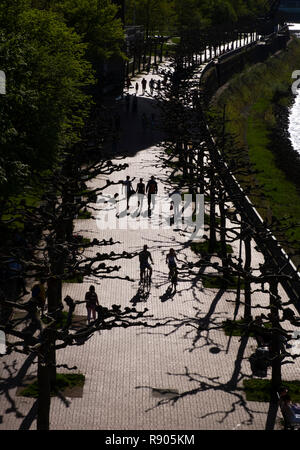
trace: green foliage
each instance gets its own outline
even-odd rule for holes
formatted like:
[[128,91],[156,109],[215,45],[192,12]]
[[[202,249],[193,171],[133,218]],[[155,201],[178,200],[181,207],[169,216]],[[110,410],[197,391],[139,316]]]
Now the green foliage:
[[[226,335],[229,336],[229,335],[234,336],[244,336],[242,335],[247,334],[251,337],[255,337],[255,335],[253,332],[247,333],[245,328],[249,326],[248,325],[247,321],[244,320],[246,319],[235,320],[235,321],[227,319],[225,322],[223,322],[222,326]],[[267,322],[262,325],[266,328],[271,328],[272,324],[268,322]]]
[[244,281],[240,278],[240,282],[237,277],[233,277],[231,276],[227,278],[225,278],[221,276],[216,276],[204,275],[201,277],[202,283],[204,288],[209,289],[230,289],[234,290],[238,288],[238,284],[240,283],[240,289],[244,289]]
[[[299,221],[300,217],[299,194],[295,185],[287,176],[277,162],[273,149],[271,131],[276,121],[274,110],[274,98],[280,98],[281,104],[289,98],[292,81],[291,75],[295,67],[295,62],[300,58],[300,42],[296,39],[289,47],[288,52],[283,52],[275,57],[270,58],[263,64],[258,64],[233,77],[230,83],[217,100],[217,104],[220,113],[226,103],[227,118],[228,122],[227,130],[232,136],[236,136],[236,144],[246,149],[251,162],[259,172],[254,177],[244,176],[240,178],[241,184],[254,186],[258,184],[264,187],[252,189],[255,195],[253,199],[254,205],[258,195],[265,195],[256,206],[263,218],[268,218],[272,215],[280,219],[285,217],[290,218],[286,223],[291,225]],[[300,240],[300,227],[296,227],[286,231],[284,236],[289,240]],[[229,159],[231,149],[227,149]],[[281,96],[286,92],[286,97]],[[294,257],[297,264],[298,259]]]
[[258,16],[263,14],[266,10],[266,2],[263,0],[128,0],[126,3],[126,24],[131,25],[144,25],[147,34],[152,34],[156,33],[165,34],[173,34],[179,32],[181,36],[195,31],[212,29],[216,27],[224,29],[231,28],[239,22],[243,22],[253,20]]
[[[244,388],[246,395],[246,401],[268,402],[270,401],[271,387],[271,380],[255,379],[248,379],[243,381]],[[283,381],[281,386],[287,387],[289,391],[289,394],[293,402],[300,402],[300,381],[295,380],[293,381]]]
[[92,218],[92,214],[91,212],[86,210],[81,210],[83,211],[80,211],[77,217],[77,219],[84,220],[86,220]]
[[128,0],[126,6],[126,24],[131,25],[143,25],[145,28],[146,35],[150,35],[159,34],[163,35],[170,34],[174,26],[175,16],[174,5],[174,1],[166,0]]
[[88,113],[90,100],[82,89],[94,82],[92,67],[85,59],[86,44],[82,44],[80,36],[68,27],[57,13],[31,8],[30,2],[23,0],[16,0],[8,6],[6,2],[0,4],[0,25],[1,69],[5,71],[7,79],[7,94],[1,98],[0,109],[0,150],[1,178],[0,195],[5,196],[19,190],[26,183],[31,182],[33,177],[54,164],[63,148],[72,144],[78,140],[80,130]]
[[66,283],[83,283],[83,278],[84,278],[82,274],[79,273],[79,274],[74,275],[64,279],[63,282]]
[[95,61],[99,59],[106,59],[116,55],[122,55],[122,47],[124,40],[124,35],[121,20],[116,18],[117,10],[117,6],[110,1],[104,0],[62,0],[53,2],[53,9],[61,12],[68,25],[73,28],[81,37],[83,41],[87,43],[87,55],[89,60]]
[[[59,317],[55,325],[56,328],[59,329],[63,328],[67,323],[68,316],[68,312],[67,311],[63,311],[59,313]],[[46,324],[50,322],[50,319],[46,317],[42,317],[42,321]]]
[[[82,374],[56,374],[56,382],[54,386],[51,391],[51,396],[56,396],[58,392],[62,392],[68,388],[81,387],[84,385],[85,380],[85,376]],[[38,397],[38,385],[37,381],[35,381],[22,390],[19,394],[20,396],[36,398]]]
[[[200,254],[204,256],[209,254],[209,243],[207,240],[206,242],[202,242],[200,243],[196,242],[192,242],[191,245],[191,250],[195,252],[196,254]],[[216,244],[216,248],[215,253],[219,253],[221,250],[221,243],[219,240]],[[231,245],[227,244],[226,245],[227,253],[233,253],[233,249],[232,249]]]

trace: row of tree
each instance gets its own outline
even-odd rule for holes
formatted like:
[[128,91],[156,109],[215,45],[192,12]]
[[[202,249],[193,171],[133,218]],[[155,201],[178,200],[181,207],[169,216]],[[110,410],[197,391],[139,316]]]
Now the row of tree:
[[[35,298],[23,303],[23,296],[5,294],[1,301],[3,308],[23,311],[21,318],[9,318],[2,327],[8,337],[8,352],[16,351],[37,358],[39,391],[37,424],[39,429],[49,429],[50,389],[55,388],[56,372],[56,351],[67,346],[82,345],[98,329],[109,329],[115,326],[149,325],[144,319],[145,311],[138,313],[127,308],[123,311],[116,305],[110,310],[99,309],[96,321],[78,331],[72,329],[71,319],[79,300],[64,298],[68,314],[66,323],[62,323],[62,284],[64,280],[79,276],[118,276],[117,260],[124,258],[133,258],[134,254],[107,252],[102,248],[115,244],[111,239],[84,244],[73,236],[73,221],[87,206],[91,207],[95,199],[106,187],[89,191],[85,183],[97,176],[107,177],[114,171],[124,170],[125,165],[111,163],[109,150],[114,137],[106,114],[101,122],[102,111],[93,105],[91,88],[95,83],[95,73],[98,61],[122,51],[122,32],[120,20],[116,19],[117,7],[109,1],[90,1],[80,0],[44,1],[17,0],[2,2],[0,8],[1,45],[3,65],[1,69],[7,73],[8,94],[1,99],[1,224],[5,230],[14,228],[22,231],[3,243],[0,258],[0,271],[11,284],[20,278],[19,268],[14,275],[9,268],[12,262],[22,269],[22,279],[47,280],[48,310],[44,317]],[[192,139],[193,156],[179,152],[183,167],[190,183],[200,184],[204,190],[206,171],[210,170],[211,221],[215,217],[214,210],[223,188],[214,178],[216,168],[212,165],[208,170],[203,163],[205,156],[202,135],[204,128],[200,109],[191,115],[186,105],[189,93],[181,82],[177,72],[166,104],[170,111],[169,118],[174,117],[173,125],[179,123],[172,135],[176,151]],[[225,246],[226,230],[222,219],[220,233],[222,237],[222,265],[220,271],[228,276],[229,272],[238,270],[228,260]],[[16,198],[23,188],[33,186],[36,191],[43,192],[42,199],[32,204],[28,198]],[[210,241],[211,252],[216,244],[216,225],[212,221]],[[82,249],[97,246],[97,252],[94,256],[82,255]],[[181,121],[175,120],[178,110]],[[184,121],[181,112],[186,115]],[[36,192],[31,195],[36,198]]]
[[[119,2],[108,0],[16,0],[12,1],[4,0],[0,6],[0,32],[1,66],[7,77],[7,95],[1,97],[0,108],[0,212],[2,216],[8,195],[17,194],[59,160],[60,151],[77,141],[86,118],[89,114],[96,85],[103,84],[101,69],[105,60],[115,56],[124,58],[124,32],[122,22],[118,15]],[[183,48],[188,51],[189,46],[197,41],[201,48],[213,40],[220,42],[232,37],[224,37],[224,33],[234,33],[246,23],[253,25],[254,18],[264,14],[268,8],[268,2],[261,0],[245,0],[207,1],[189,0],[183,1],[129,0],[125,2],[126,25],[133,23],[144,25],[147,34],[172,32],[184,39]]]
[[[255,172],[245,157],[245,150],[238,147],[233,138],[225,133],[226,115],[219,117],[220,128],[214,130],[215,139],[212,138],[208,125],[207,112],[204,112],[204,104],[195,82],[194,72],[198,67],[187,64],[177,64],[182,61],[181,53],[169,73],[169,82],[158,98],[161,108],[166,136],[164,144],[166,154],[162,162],[172,170],[171,178],[178,191],[205,194],[209,209],[206,219],[206,232],[201,243],[191,245],[199,254],[200,260],[195,266],[189,265],[190,272],[205,282],[213,279],[221,289],[236,288],[237,292],[233,321],[237,320],[240,307],[243,306],[242,320],[239,324],[242,334],[247,335],[254,333],[259,345],[269,344],[269,352],[266,358],[267,364],[272,367],[272,406],[277,407],[277,394],[282,382],[281,368],[283,363],[290,363],[296,356],[289,352],[287,343],[293,339],[292,326],[299,326],[300,318],[291,307],[295,300],[291,298],[286,301],[279,295],[279,284],[286,281],[299,282],[298,273],[288,275],[283,273],[287,260],[280,263],[268,251],[268,243],[273,243],[273,233],[285,228],[285,220],[276,218],[259,226],[253,222],[245,207],[246,195],[250,193],[255,205],[259,200],[252,191],[252,186],[244,184],[244,191],[233,188],[236,183],[232,177],[240,178]],[[269,305],[253,304],[256,292],[262,292],[269,295]],[[256,248],[263,256],[264,263],[256,267],[253,263],[253,241],[257,244]],[[232,255],[229,250],[234,243],[238,243],[238,255]],[[199,322],[196,341],[200,338],[202,326]],[[205,331],[217,327],[213,324],[206,324]],[[299,242],[293,242],[294,251],[299,250]],[[226,159],[226,151],[232,155],[231,162]],[[256,312],[256,307],[265,310],[261,315]],[[219,257],[219,263],[212,259],[212,255]],[[210,276],[206,274],[209,267]]]
[[213,28],[219,28],[226,29],[248,23],[259,17],[263,17],[269,10],[270,6],[269,2],[262,0],[174,0],[126,0],[126,24],[131,25],[141,25],[145,26],[146,34],[158,34],[162,35],[169,34],[181,36],[188,30],[204,31]]
[[[122,54],[124,35],[121,21],[117,18],[118,8],[112,1],[100,0],[77,1],[7,0],[0,4],[1,69],[6,73],[7,94],[0,99],[0,207],[2,244],[0,254],[0,304],[2,328],[7,336],[7,352],[16,351],[31,356],[38,361],[38,383],[39,389],[37,423],[38,429],[49,429],[50,391],[55,388],[56,374],[56,350],[69,345],[82,345],[96,329],[109,329],[114,326],[127,326],[139,315],[128,309],[122,312],[117,305],[110,311],[100,309],[97,322],[72,337],[71,318],[77,305],[73,299],[66,299],[66,307],[69,312],[66,322],[62,322],[63,311],[62,282],[71,278],[88,275],[102,277],[118,271],[117,260],[135,255],[108,253],[101,247],[113,246],[113,240],[95,241],[85,244],[73,234],[73,221],[88,205],[92,205],[101,190],[88,191],[86,183],[97,176],[108,177],[114,171],[124,170],[124,164],[112,164],[110,152],[115,135],[110,112],[96,105],[94,88],[99,79],[99,66],[112,56]],[[20,292],[19,281],[26,283],[46,283],[47,308],[44,312],[39,301],[33,296],[24,302],[26,291]],[[83,249],[97,246],[97,256],[89,257],[82,256]],[[20,312],[22,317],[16,321],[11,312]]]
[[59,163],[62,152],[78,141],[87,118],[90,115],[95,84],[102,82],[95,75],[99,76],[99,66],[113,55],[122,55],[124,35],[121,21],[116,17],[119,8],[112,1],[101,0],[60,1],[24,0],[4,1],[0,4],[0,31],[1,69],[6,73],[7,95],[1,96],[0,109],[0,215],[4,213],[7,197],[22,192],[25,186],[34,184],[35,180],[42,177],[45,171]]

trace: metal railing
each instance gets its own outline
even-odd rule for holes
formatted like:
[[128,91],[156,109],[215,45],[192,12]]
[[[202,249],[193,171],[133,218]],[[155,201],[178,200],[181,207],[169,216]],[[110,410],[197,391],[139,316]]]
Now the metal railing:
[[[298,312],[300,312],[300,275],[295,265],[278,242],[275,236],[268,230],[262,218],[242,188],[234,175],[232,174],[222,156],[209,129],[206,124],[210,141],[210,146],[215,164],[223,184],[228,194],[238,213],[242,214],[243,220],[249,224],[255,231],[253,238],[266,260],[270,262],[274,269],[274,274],[286,276],[286,279],[281,279],[280,283],[291,301],[293,302]],[[201,72],[200,77],[200,84],[204,73],[212,67],[215,61],[211,60],[205,66]],[[269,231],[269,239],[265,240],[266,233],[262,230]],[[243,46],[236,50],[241,51],[248,46]],[[269,35],[266,39],[270,39]]]

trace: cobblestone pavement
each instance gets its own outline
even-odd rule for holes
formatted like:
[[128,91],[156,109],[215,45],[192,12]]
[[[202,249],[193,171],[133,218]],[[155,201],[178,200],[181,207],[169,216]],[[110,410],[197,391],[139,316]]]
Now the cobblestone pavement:
[[[115,251],[138,252],[147,244],[154,260],[153,282],[148,300],[136,303],[139,277],[139,258],[121,261],[120,276],[128,276],[136,282],[110,278],[98,280],[85,279],[83,284],[64,284],[63,296],[68,294],[77,299],[83,299],[90,284],[94,282],[101,305],[109,307],[113,304],[119,304],[123,307],[136,305],[137,310],[147,307],[155,319],[175,318],[174,323],[156,329],[132,328],[98,332],[83,346],[58,351],[58,364],[65,364],[75,372],[83,373],[86,377],[82,398],[51,398],[51,429],[156,430],[256,430],[265,429],[269,404],[246,401],[242,386],[243,379],[252,376],[248,359],[255,348],[254,339],[229,338],[217,327],[224,319],[233,319],[235,292],[204,288],[194,271],[180,270],[177,292],[174,296],[168,296],[168,269],[164,259],[171,246],[177,251],[180,261],[179,270],[183,263],[197,261],[196,256],[190,249],[183,233],[175,229],[145,228],[151,222],[147,215],[131,222],[143,224],[144,229],[130,230],[118,229],[110,231],[99,229],[101,222],[92,219],[76,221],[76,230],[90,238],[112,238],[120,243],[111,248]],[[124,149],[129,167],[126,171],[113,175],[110,179],[117,181],[129,175],[136,178],[134,184],[141,176],[147,181],[152,174],[159,180],[159,193],[168,192],[168,171],[161,168],[157,158],[161,150],[155,140],[159,134],[148,127],[143,129],[141,122],[142,112],[150,114],[153,102],[149,96],[140,96],[137,115],[125,112],[125,105],[121,105],[121,126],[123,134],[120,144],[120,150]],[[17,380],[36,372],[36,365],[21,356],[12,355],[0,360],[0,374],[2,381],[0,416],[0,429],[35,429],[34,413],[36,404],[34,400],[16,396]],[[283,379],[298,379],[299,363],[283,365]],[[253,304],[263,306],[268,304],[268,296],[259,292],[253,296]],[[253,247],[253,262],[256,267],[263,261]],[[86,315],[85,307],[81,304],[76,314]],[[95,179],[91,185],[98,186],[106,181],[102,179]],[[279,428],[280,417],[278,413],[274,429]],[[148,79],[160,77],[151,73],[144,76]],[[115,194],[117,187],[110,187],[110,194]],[[172,396],[168,390],[176,390],[178,395]],[[243,308],[241,306],[237,317],[241,317]],[[133,198],[130,211],[135,209]],[[67,370],[60,367],[59,372]]]

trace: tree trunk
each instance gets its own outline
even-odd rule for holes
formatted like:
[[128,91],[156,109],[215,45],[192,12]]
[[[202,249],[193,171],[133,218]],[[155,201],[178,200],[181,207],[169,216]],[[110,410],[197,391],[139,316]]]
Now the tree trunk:
[[198,170],[197,176],[198,182],[200,185],[200,194],[204,194],[205,189],[204,170],[204,151],[202,148],[198,150],[197,167],[197,172]]
[[229,274],[227,258],[226,236],[226,220],[224,204],[224,195],[222,192],[220,195],[219,209],[220,211],[220,231],[221,253],[222,265],[223,271],[223,275],[224,279],[228,279],[229,278]]
[[215,175],[213,171],[212,171],[211,175],[210,184],[210,227],[209,248],[209,253],[214,253],[216,249],[216,220],[215,216],[216,212],[215,188],[215,181],[214,177]]
[[271,343],[270,348],[270,353],[272,368],[271,391],[271,396],[273,401],[276,401],[277,397],[277,392],[280,387],[282,382],[281,369],[281,356],[280,339],[280,335],[278,331],[277,331],[280,327],[279,319],[278,296],[278,281],[273,280],[269,283],[270,285],[270,308],[271,314],[270,314],[273,332],[272,333]]
[[[251,282],[249,281],[247,275],[245,278],[245,300],[244,317],[245,321],[249,321],[252,319],[251,314]],[[251,238],[250,234],[246,231],[244,239],[245,251],[245,261],[244,270],[248,276],[248,273],[250,276],[251,264]],[[244,230],[245,230],[245,222],[244,224],[243,220],[241,225]]]
[[[251,314],[251,284],[246,276],[245,281],[245,300],[244,317],[245,321],[248,321],[252,319]],[[247,274],[250,272],[251,266],[251,238],[249,234],[246,234],[244,241],[245,249],[245,262],[244,269]]]
[[38,397],[37,420],[37,430],[49,430],[50,420],[49,421],[50,413],[50,405],[51,401],[50,392],[50,381],[49,366],[47,363],[48,356],[47,353],[48,353],[47,349],[44,349],[43,356],[39,356],[38,361]]
[[[57,319],[59,318],[59,314],[53,314],[59,308],[61,304],[62,292],[62,284],[61,280],[53,277],[48,280],[48,311],[53,317]],[[49,337],[51,344],[49,350],[49,367],[50,385],[53,387],[56,381],[56,362],[55,339],[54,332],[50,333]]]

